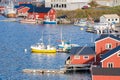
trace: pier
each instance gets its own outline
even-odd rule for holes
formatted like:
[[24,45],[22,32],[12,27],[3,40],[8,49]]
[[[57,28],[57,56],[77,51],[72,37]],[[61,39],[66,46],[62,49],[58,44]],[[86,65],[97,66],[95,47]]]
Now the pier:
[[52,69],[47,70],[49,69],[23,69],[23,72],[26,73],[30,73],[43,74],[48,73],[57,74],[55,73],[59,74],[63,74],[67,71],[66,70],[62,70]]
[[26,73],[30,73],[41,74],[45,74],[49,73],[54,74],[64,74],[68,72],[77,71],[90,70],[91,69],[90,65],[66,65],[62,68],[58,69],[23,69],[23,71],[21,72]]

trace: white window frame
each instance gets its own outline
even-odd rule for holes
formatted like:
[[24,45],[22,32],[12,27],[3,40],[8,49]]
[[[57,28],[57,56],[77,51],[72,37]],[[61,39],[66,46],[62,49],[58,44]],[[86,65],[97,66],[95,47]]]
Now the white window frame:
[[118,57],[120,57],[120,50],[117,54]]
[[74,59],[80,59],[80,55],[74,55]]
[[[107,43],[106,45],[105,43],[105,49],[112,49],[112,44],[111,43]],[[110,46],[111,44],[111,48]]]
[[[108,62],[107,64],[107,68],[114,68],[114,63],[112,62]],[[110,67],[109,65],[110,63]],[[111,65],[112,65],[112,66],[111,67]]]
[[[82,57],[84,58],[82,59],[88,60],[90,58],[88,57],[90,56],[86,55]],[[87,57],[87,58],[86,59],[86,57]]]

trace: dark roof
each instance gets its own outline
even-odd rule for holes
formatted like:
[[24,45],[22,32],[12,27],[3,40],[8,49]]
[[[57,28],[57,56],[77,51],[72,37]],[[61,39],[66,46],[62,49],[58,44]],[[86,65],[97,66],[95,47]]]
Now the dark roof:
[[96,41],[109,37],[114,38],[112,39],[120,40],[120,38],[116,36],[109,34],[102,34],[100,37],[95,40]]
[[44,8],[46,7],[35,7],[33,8],[29,8],[31,9],[27,12],[33,12],[42,13],[46,13],[50,11],[52,9],[48,7]]
[[70,50],[70,54],[77,55],[75,54],[80,55],[95,55],[95,52],[93,48],[91,47],[74,47]]
[[103,68],[93,67],[92,70],[92,75],[102,75],[107,76],[105,75],[112,76],[120,76],[120,68]]
[[56,18],[67,18],[67,15],[63,15],[58,17]]
[[111,50],[102,56],[102,60],[103,60],[113,54],[119,50],[120,50],[120,46],[117,47]]
[[14,7],[17,8],[18,8],[22,6],[27,7],[31,8],[30,9],[36,6],[32,5],[33,4],[21,4],[17,6]]

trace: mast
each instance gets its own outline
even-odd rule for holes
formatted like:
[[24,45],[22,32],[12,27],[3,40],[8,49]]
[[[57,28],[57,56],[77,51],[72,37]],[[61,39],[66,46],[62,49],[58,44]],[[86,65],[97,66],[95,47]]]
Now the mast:
[[63,39],[62,38],[62,26],[61,29],[61,34],[60,32],[61,39],[61,43]]
[[41,38],[43,44],[43,30],[42,32],[42,37]]
[[51,42],[50,35],[49,33],[49,40],[48,38],[49,44],[50,46],[50,40]]

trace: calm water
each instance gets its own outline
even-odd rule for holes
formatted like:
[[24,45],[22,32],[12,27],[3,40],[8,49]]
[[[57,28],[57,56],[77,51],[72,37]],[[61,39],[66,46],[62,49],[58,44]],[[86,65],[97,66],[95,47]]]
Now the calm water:
[[[90,78],[90,74],[86,72],[77,73],[67,74],[28,74],[22,73],[22,69],[28,68],[32,68],[39,69],[39,68],[44,69],[58,69],[63,66],[65,61],[69,55],[70,54],[62,53],[57,53],[56,55],[34,54],[30,52],[30,47],[31,45],[36,43],[39,42],[42,35],[42,32],[45,32],[43,33],[44,39],[44,43],[47,44],[49,35],[50,35],[51,43],[52,45],[57,46],[60,42],[59,43],[60,37],[60,31],[62,28],[63,36],[64,40],[71,40],[71,42],[83,46],[86,44],[89,46],[93,45],[94,40],[99,36],[94,34],[88,33],[86,33],[85,30],[80,31],[80,27],[78,27],[71,25],[39,25],[25,24],[21,24],[17,22],[0,22],[0,80],[91,80]],[[27,49],[27,52],[24,52],[24,49]],[[0,19],[2,19],[1,17]]]

